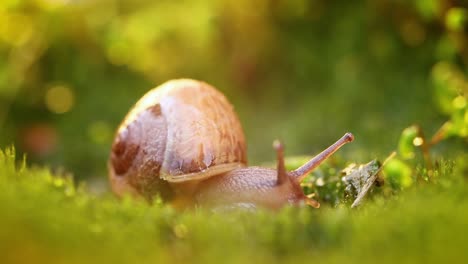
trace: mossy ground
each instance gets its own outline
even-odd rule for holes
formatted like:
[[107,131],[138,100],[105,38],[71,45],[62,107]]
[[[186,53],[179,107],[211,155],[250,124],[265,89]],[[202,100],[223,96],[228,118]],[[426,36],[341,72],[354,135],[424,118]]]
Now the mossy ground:
[[205,210],[175,211],[168,205],[157,203],[151,206],[128,198],[120,201],[110,195],[96,196],[91,194],[82,187],[75,187],[70,178],[52,175],[47,169],[28,167],[16,160],[12,150],[0,152],[0,253],[4,263],[239,263],[462,263],[468,260],[466,249],[468,226],[468,192],[464,165],[451,162],[442,162],[433,181],[420,183],[390,196],[376,195],[369,199],[359,209],[350,209],[348,205],[328,206],[324,204],[321,209],[288,207],[279,212],[266,211],[215,213]]

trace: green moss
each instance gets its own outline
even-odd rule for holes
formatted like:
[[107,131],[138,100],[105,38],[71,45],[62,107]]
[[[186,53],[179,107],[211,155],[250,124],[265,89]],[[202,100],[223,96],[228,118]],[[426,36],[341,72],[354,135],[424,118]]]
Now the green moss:
[[468,218],[468,189],[461,173],[464,167],[445,162],[440,166],[435,183],[415,186],[396,196],[377,196],[356,211],[342,204],[337,207],[326,206],[320,209],[288,207],[278,213],[265,211],[249,212],[214,213],[202,210],[176,212],[169,206],[159,203],[152,206],[127,198],[120,201],[110,195],[94,196],[81,187],[76,187],[69,177],[51,174],[48,170],[15,165],[14,151],[0,152],[0,252],[4,263],[132,263],[169,263],[182,262],[205,263],[239,263],[243,262],[276,263],[321,262],[333,263],[416,262],[461,262],[468,257],[465,249]]

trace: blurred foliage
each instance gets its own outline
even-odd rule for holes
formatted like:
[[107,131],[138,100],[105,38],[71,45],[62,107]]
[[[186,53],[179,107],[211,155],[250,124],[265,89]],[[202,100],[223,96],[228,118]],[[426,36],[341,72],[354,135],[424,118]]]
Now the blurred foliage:
[[[189,0],[183,2],[135,0],[2,0],[0,4],[0,146],[13,143],[32,160],[72,171],[80,179],[98,176],[103,178],[106,173],[105,165],[114,131],[133,103],[149,89],[171,78],[188,77],[200,79],[216,86],[230,98],[240,115],[249,144],[248,154],[251,163],[273,159],[274,154],[270,147],[274,138],[281,138],[286,144],[288,154],[314,154],[347,131],[353,131],[358,140],[342,151],[346,156],[362,162],[391,152],[402,129],[415,122],[420,123],[425,131],[435,131],[449,118],[447,129],[458,136],[442,147],[433,150],[450,154],[460,151],[460,138],[466,138],[466,66],[468,62],[467,25],[467,2],[452,0],[375,1],[273,0],[248,1],[244,0],[209,1]],[[461,150],[467,148],[463,140]]]

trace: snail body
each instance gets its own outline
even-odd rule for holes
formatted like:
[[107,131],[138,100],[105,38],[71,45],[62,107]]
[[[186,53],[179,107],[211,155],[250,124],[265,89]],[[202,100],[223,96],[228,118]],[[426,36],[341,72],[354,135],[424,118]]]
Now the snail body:
[[254,207],[279,208],[287,204],[307,203],[315,207],[319,206],[318,202],[306,197],[300,186],[300,182],[304,176],[344,144],[353,140],[353,136],[349,132],[334,144],[295,171],[287,172],[284,167],[283,148],[280,143],[275,143],[278,159],[277,170],[258,167],[247,167],[246,148],[245,137],[238,118],[232,106],[221,92],[206,83],[188,79],[180,79],[167,82],[145,94],[136,104],[127,115],[117,131],[113,144],[108,164],[110,181],[112,189],[119,196],[128,193],[150,200],[157,194],[164,200],[188,206],[207,205],[211,206],[234,205]]

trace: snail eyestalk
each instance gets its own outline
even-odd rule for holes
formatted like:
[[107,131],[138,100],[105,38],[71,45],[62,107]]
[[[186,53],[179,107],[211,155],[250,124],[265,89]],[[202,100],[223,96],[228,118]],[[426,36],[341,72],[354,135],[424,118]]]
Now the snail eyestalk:
[[288,172],[286,171],[284,159],[284,147],[282,143],[278,140],[273,141],[273,146],[277,153],[277,184],[280,185],[287,181],[289,176],[288,177]]
[[302,181],[305,176],[318,166],[330,156],[347,143],[352,142],[354,138],[353,134],[347,132],[346,134],[330,146],[314,157],[306,163],[297,169],[288,173],[299,181]]

